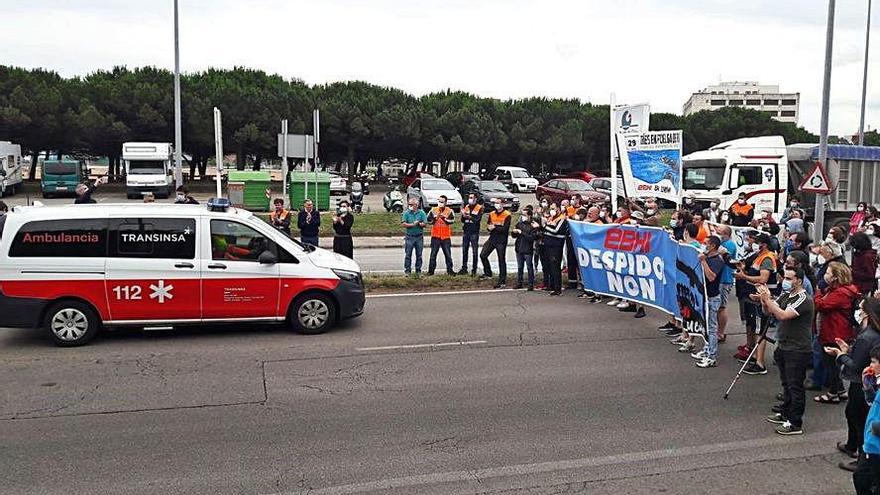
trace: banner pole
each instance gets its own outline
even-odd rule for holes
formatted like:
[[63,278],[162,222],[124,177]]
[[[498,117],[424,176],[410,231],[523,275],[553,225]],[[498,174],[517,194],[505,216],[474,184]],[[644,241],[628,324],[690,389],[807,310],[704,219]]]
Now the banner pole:
[[610,141],[609,156],[611,161],[610,166],[611,192],[611,199],[612,211],[617,211],[618,206],[617,201],[618,192],[617,181],[617,174],[616,133],[614,118],[614,111],[616,104],[616,95],[612,92],[610,96],[609,113],[609,123]]

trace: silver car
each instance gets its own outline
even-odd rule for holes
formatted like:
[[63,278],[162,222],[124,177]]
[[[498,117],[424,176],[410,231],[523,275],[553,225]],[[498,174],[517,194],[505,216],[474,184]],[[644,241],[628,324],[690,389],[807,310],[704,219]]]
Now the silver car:
[[414,181],[407,190],[407,198],[416,198],[419,202],[420,207],[424,209],[428,209],[437,205],[440,196],[444,194],[447,198],[447,206],[458,212],[463,205],[462,197],[459,192],[454,188],[450,182],[444,179],[436,178],[422,178]]

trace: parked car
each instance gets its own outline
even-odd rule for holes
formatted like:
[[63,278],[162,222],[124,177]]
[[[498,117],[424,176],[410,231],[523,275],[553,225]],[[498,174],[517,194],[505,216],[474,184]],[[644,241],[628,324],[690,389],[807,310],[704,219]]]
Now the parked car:
[[502,200],[504,207],[512,211],[518,211],[520,206],[520,202],[519,198],[508,190],[501,182],[494,180],[473,180],[465,183],[459,188],[462,198],[465,198],[472,193],[476,194],[478,203],[483,205],[487,208],[493,209],[492,200],[498,198]]
[[330,173],[330,194],[344,195],[348,193],[347,180],[346,178],[340,175],[335,173]]
[[568,178],[572,178],[579,179],[583,181],[588,183],[597,176],[591,172],[585,171],[572,171],[565,176]]
[[459,188],[468,181],[475,180],[480,180],[479,174],[468,172],[449,172],[444,178],[448,181],[455,187]]
[[461,195],[447,180],[439,178],[427,177],[429,178],[417,179],[407,188],[407,199],[412,198],[418,199],[420,207],[426,210],[437,205],[439,197],[444,194],[447,198],[447,205],[455,211],[459,211],[463,203]]
[[610,196],[596,190],[586,182],[580,179],[566,178],[553,179],[538,187],[535,193],[536,198],[540,200],[545,198],[552,202],[560,202],[564,199],[569,199],[574,195],[579,195],[587,201],[606,201]]
[[[610,196],[612,192],[611,189],[611,179],[607,177],[596,177],[588,182],[593,188]],[[616,178],[617,185],[618,195],[622,197],[624,192],[623,183],[621,178]]]
[[515,193],[522,192],[531,192],[535,191],[539,184],[538,180],[532,177],[524,167],[501,166],[496,168],[494,175],[494,179],[502,183],[511,191]]
[[403,179],[403,185],[408,188],[415,180],[422,178],[433,178],[434,176],[428,172],[424,171],[416,170],[412,170],[406,174]]

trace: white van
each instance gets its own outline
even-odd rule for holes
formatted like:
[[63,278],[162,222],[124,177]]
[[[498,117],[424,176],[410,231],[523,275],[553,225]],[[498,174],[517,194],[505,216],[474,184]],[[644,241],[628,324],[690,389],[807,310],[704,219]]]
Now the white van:
[[695,152],[683,157],[683,193],[695,198],[697,203],[706,206],[712,201],[718,201],[722,209],[727,209],[736,201],[740,193],[744,193],[748,201],[756,206],[756,211],[770,210],[781,215],[786,206],[788,191],[788,171],[787,150],[784,140],[780,135],[738,139],[716,145],[707,150]]
[[494,175],[495,179],[504,184],[510,189],[510,191],[515,193],[524,192],[535,192],[539,184],[537,179],[531,177],[526,169],[521,167],[505,166],[500,166],[495,169]]
[[0,141],[0,197],[14,194],[18,191],[22,184],[22,167],[21,146],[7,141]]
[[337,321],[362,315],[366,298],[359,266],[353,260],[322,249],[305,246],[278,231],[249,212],[227,207],[227,200],[212,200],[209,205],[111,204],[18,207],[7,218],[0,246],[0,327],[44,328],[59,346],[83,345],[93,339],[102,326],[131,326],[163,330],[183,324],[249,322],[287,323],[296,331],[309,334],[325,332]]
[[172,195],[173,183],[173,146],[169,143],[137,142],[125,142],[122,148],[122,158],[124,162],[126,177],[126,191],[128,199],[140,198],[144,193],[151,192],[158,198],[167,198]]

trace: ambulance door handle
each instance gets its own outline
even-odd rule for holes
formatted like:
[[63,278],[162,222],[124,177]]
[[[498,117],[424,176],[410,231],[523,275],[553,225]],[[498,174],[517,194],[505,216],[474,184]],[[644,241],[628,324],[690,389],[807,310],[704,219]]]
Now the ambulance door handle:
[[210,269],[225,269],[228,267],[224,264],[216,263],[214,264],[209,264],[208,267]]
[[174,265],[175,268],[181,268],[181,269],[185,268],[190,269],[194,268],[194,264],[186,262],[182,262]]

